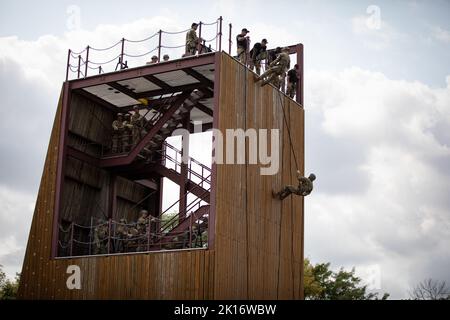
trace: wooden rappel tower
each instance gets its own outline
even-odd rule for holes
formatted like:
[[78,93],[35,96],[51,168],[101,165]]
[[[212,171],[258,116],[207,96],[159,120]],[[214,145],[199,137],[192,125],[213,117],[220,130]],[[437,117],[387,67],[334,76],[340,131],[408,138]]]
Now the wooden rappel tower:
[[[281,201],[272,197],[272,191],[287,185],[296,185],[296,167],[304,174],[303,44],[289,46],[291,56],[301,68],[295,101],[270,84],[263,87],[255,81],[255,73],[231,55],[231,25],[228,51],[222,51],[222,17],[216,21],[217,31],[214,49],[205,42],[199,44],[196,54],[163,61],[164,31],[157,32],[156,63],[133,65],[131,56],[126,53],[127,39],[120,40],[116,70],[109,71],[91,59],[94,48],[88,47],[80,54],[69,51],[66,80],[63,85],[56,113],[25,256],[19,293],[20,299],[303,299],[303,232],[304,224],[303,197],[293,196]],[[188,145],[174,146],[166,139],[171,136],[216,129],[224,134],[224,145],[230,142],[225,135],[227,129],[246,129],[279,129],[280,151],[279,169],[275,175],[261,175],[259,170],[267,165],[249,163],[248,145],[244,164],[216,163],[209,165],[191,157]],[[112,124],[120,114],[138,117],[138,129],[130,125],[116,131]],[[80,267],[80,288],[68,288],[68,266]],[[176,194],[164,194],[163,181],[171,181],[179,187]],[[173,199],[169,207],[162,206],[164,197]]]

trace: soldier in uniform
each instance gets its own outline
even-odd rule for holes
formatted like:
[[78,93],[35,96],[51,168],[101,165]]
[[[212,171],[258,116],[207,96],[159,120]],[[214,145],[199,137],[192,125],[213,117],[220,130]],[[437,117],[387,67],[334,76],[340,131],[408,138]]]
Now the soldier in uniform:
[[267,58],[269,66],[273,61],[275,61],[278,56],[281,52],[282,48],[280,47],[276,47],[276,49],[268,51],[268,56]]
[[124,153],[129,151],[130,149],[131,142],[132,132],[133,127],[131,123],[131,116],[128,112],[124,117],[124,120],[123,124],[124,128],[122,138],[122,152]]
[[104,223],[94,228],[94,243],[95,245],[94,250],[94,254],[106,254],[107,252],[107,245],[106,241],[108,236],[108,224]]
[[275,60],[269,65],[269,69],[264,72],[261,76],[257,77],[257,82],[263,80],[261,87],[269,83],[273,83],[278,89],[280,85],[280,76],[287,71],[288,67],[290,63],[289,51],[290,51],[288,47],[285,47]]
[[139,109],[138,105],[133,107],[134,112],[132,116],[131,117],[131,123],[130,121],[131,127],[132,143],[133,147],[137,145],[141,139],[144,134],[144,117],[139,113]]
[[297,195],[304,196],[303,197],[308,195],[312,192],[313,188],[313,182],[316,178],[315,174],[310,174],[308,178],[302,176],[298,170],[297,173],[298,185],[297,187],[291,186],[290,185],[283,188],[281,191],[277,193],[273,193],[273,196],[282,200],[284,199],[291,194],[295,194]]
[[196,32],[198,25],[197,23],[192,23],[191,28],[187,33],[186,35],[186,39],[185,56],[191,56],[196,54],[197,48],[201,40],[197,35]]
[[117,243],[115,247],[118,253],[124,252],[125,246],[126,246],[126,242],[128,231],[127,221],[125,218],[121,218],[117,227],[115,237],[118,238],[116,243]]
[[151,57],[151,61],[146,63],[148,65],[150,65],[158,63],[158,57],[155,55]]
[[138,232],[142,235],[146,234],[147,232],[149,221],[149,214],[147,210],[141,210],[139,214],[140,214],[140,217],[138,218],[137,225]]
[[267,43],[268,45],[267,39],[262,39],[261,43],[257,42],[250,51],[250,58],[251,56],[250,66],[249,66],[251,70],[256,69],[256,72],[259,76],[261,72],[261,61],[267,58]]
[[240,34],[238,34],[236,38],[237,48],[237,52],[238,60],[245,65],[246,65],[247,61],[247,52],[249,48],[250,37],[246,35],[251,31],[247,30],[249,29],[243,28]]
[[286,94],[292,99],[293,99],[296,93],[296,90],[297,84],[299,80],[299,66],[300,65],[296,64],[293,69],[289,70],[288,74],[287,75],[287,90]]
[[112,124],[113,131],[112,142],[112,153],[117,153],[122,150],[122,136],[124,132],[124,125],[123,116],[122,112],[117,114],[117,118]]
[[127,252],[131,251],[135,251],[137,246],[138,241],[139,233],[136,227],[129,226],[127,229],[127,233],[126,235],[127,237],[125,243],[125,247]]

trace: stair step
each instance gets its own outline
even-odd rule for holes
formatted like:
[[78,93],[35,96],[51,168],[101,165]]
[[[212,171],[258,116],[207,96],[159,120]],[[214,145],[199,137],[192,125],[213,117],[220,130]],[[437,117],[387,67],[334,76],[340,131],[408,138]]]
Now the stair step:
[[150,141],[148,145],[153,148],[157,147],[158,145],[156,142],[152,141]]
[[172,117],[172,119],[179,120],[183,119],[181,118],[183,117],[179,114],[174,114]]

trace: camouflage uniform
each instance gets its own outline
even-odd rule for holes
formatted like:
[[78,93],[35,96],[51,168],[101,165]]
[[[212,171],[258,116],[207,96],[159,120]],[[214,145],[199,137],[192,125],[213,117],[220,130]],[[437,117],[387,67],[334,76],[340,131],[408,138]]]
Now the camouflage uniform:
[[307,178],[302,176],[298,170],[297,173],[298,185],[297,187],[291,186],[287,186],[283,188],[280,192],[274,194],[274,196],[282,200],[284,199],[291,194],[295,194],[301,196],[306,196],[310,194],[312,192],[313,188],[313,182],[316,178],[314,174],[309,174],[311,175]]
[[269,69],[267,71],[257,78],[257,81],[264,79],[262,86],[266,85],[268,83],[272,83],[279,89],[280,83],[280,77],[285,74],[287,70],[290,63],[290,58],[288,53],[289,49],[285,47],[282,52],[278,56],[270,65]]
[[200,40],[196,33],[197,25],[198,24],[193,23],[190,30],[188,31],[186,35],[186,39],[185,56],[188,56],[195,55],[197,50],[197,46],[198,46]]
[[106,241],[108,237],[108,226],[107,224],[103,224],[96,227],[95,226],[94,233],[94,243],[95,245],[94,250],[94,254],[106,254],[107,252],[107,243],[105,243],[105,239]]
[[117,153],[122,150],[122,138],[124,131],[124,125],[123,116],[120,112],[117,115],[117,120],[113,121],[112,126],[113,130],[112,141],[112,153]]
[[130,125],[131,123],[132,143],[133,147],[137,145],[142,138],[144,134],[144,117],[139,113],[139,109],[135,107],[134,112],[135,113],[131,116],[131,120]]
[[132,129],[133,127],[131,123],[131,116],[130,114],[126,114],[125,117],[124,125],[124,129],[122,137],[122,152],[124,153],[129,151],[130,149],[132,133]]
[[115,247],[117,252],[119,253],[124,252],[125,249],[127,236],[128,232],[127,220],[123,218],[121,219],[120,219],[119,223],[116,229],[115,237],[117,238]]
[[264,39],[259,43],[255,43],[255,44],[250,52],[250,56],[251,58],[249,66],[252,71],[254,67],[255,69],[257,74],[260,75],[261,71],[261,62],[267,58],[268,57],[266,49],[267,41],[268,40]]
[[298,81],[299,81],[298,70],[298,65],[295,65],[294,68],[289,71],[288,74],[287,78],[288,78],[287,90],[286,94],[292,99],[293,99],[296,93],[296,89]]
[[242,64],[246,65],[247,63],[247,57],[249,45],[249,37],[246,35],[250,32],[245,27],[240,34],[236,36],[237,52],[238,59]]
[[130,251],[131,248],[133,252],[134,250],[135,252],[139,239],[135,239],[139,237],[139,233],[136,227],[128,227],[127,229],[127,233],[126,248],[127,252]]
[[141,210],[140,212],[140,216],[138,219],[137,224],[137,228],[140,234],[143,235],[147,233],[149,222],[149,216],[148,211],[144,210]]

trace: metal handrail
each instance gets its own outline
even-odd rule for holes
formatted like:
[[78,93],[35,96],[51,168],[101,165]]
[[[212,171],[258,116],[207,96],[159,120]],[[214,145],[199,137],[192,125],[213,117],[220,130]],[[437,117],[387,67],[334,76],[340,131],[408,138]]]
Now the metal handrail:
[[[66,81],[69,80],[69,73],[71,72],[76,74],[76,78],[87,77],[88,70],[93,68],[88,65],[93,64],[99,66],[110,63],[118,59],[119,57],[120,69],[121,70],[127,67],[123,62],[124,57],[138,58],[150,55],[157,50],[158,52],[158,61],[161,61],[161,48],[181,48],[185,47],[185,42],[181,45],[163,45],[162,39],[163,35],[175,35],[182,34],[188,31],[189,29],[180,31],[171,32],[160,30],[152,35],[140,40],[132,40],[123,38],[111,46],[104,48],[97,48],[88,46],[79,52],[75,52],[70,49],[68,51],[66,71]],[[130,54],[129,52],[125,52],[125,43],[143,43],[157,37],[158,35],[158,46],[154,49],[141,54]],[[205,23],[200,21],[199,37],[201,39],[202,27],[216,26],[216,36],[213,38],[205,42],[212,42],[216,39],[216,47],[211,50],[220,51],[222,47],[222,28],[223,18],[219,17],[217,20],[211,23]],[[120,45],[121,45],[119,56],[107,62],[94,62],[89,59],[89,51],[103,52],[111,50]],[[71,58],[78,59],[78,66],[71,65]],[[85,65],[84,72],[80,69]],[[203,54],[200,50],[197,54]],[[84,59],[80,56],[85,54]],[[81,60],[83,60],[83,64],[81,64]],[[101,69],[98,70],[101,74]]]

